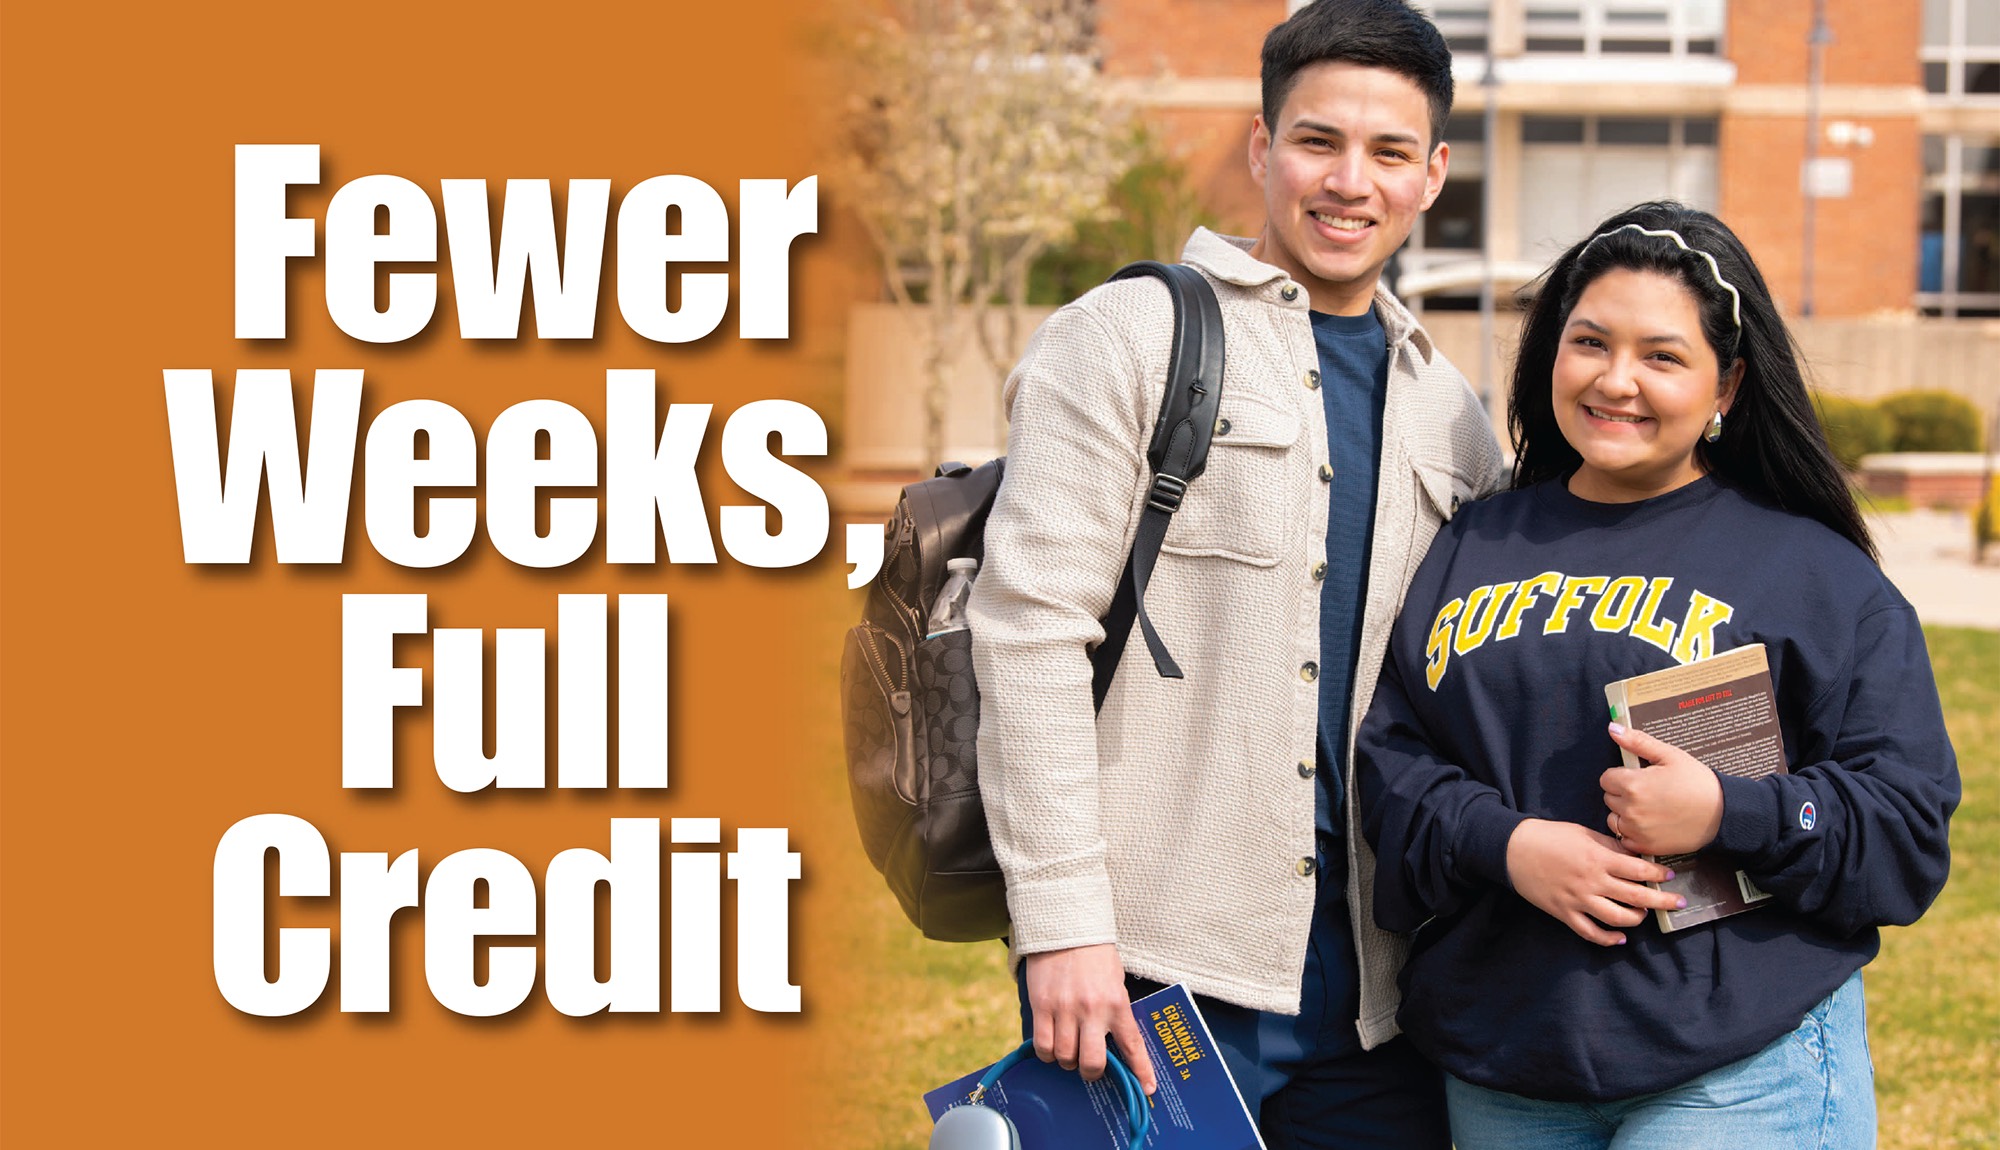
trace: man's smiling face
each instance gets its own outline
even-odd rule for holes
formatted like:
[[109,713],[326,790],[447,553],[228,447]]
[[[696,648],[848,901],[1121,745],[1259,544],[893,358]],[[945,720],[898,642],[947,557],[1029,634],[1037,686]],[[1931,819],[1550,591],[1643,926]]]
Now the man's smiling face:
[[1314,311],[1354,316],[1368,310],[1382,268],[1406,239],[1418,215],[1433,203],[1446,177],[1448,145],[1430,147],[1429,106],[1423,92],[1407,77],[1386,69],[1341,62],[1321,62],[1301,70],[1274,126],[1257,117],[1250,140],[1250,171],[1264,193],[1268,220],[1251,254],[1285,270],[1308,290]]

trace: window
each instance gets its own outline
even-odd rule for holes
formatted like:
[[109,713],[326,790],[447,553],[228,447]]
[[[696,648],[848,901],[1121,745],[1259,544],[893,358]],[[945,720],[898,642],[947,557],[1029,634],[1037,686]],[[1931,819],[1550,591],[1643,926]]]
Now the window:
[[1990,0],[1924,0],[1922,61],[1925,91],[1950,102],[2000,102],[2000,5]]
[[1724,0],[1525,0],[1526,52],[1601,55],[1661,54],[1682,55],[1717,55],[1725,22]]
[[[1428,211],[1420,215],[1405,246],[1398,252],[1392,278],[1399,283],[1402,276],[1479,259],[1484,246],[1483,197],[1487,173],[1481,114],[1460,114],[1449,117],[1443,138],[1451,147],[1449,175],[1439,196]],[[1456,287],[1404,300],[1414,308],[1462,309],[1477,306],[1477,288]]]
[[[1528,54],[1716,56],[1720,54],[1727,0],[1516,0],[1522,4]],[[1412,0],[1413,6],[1429,15],[1455,54],[1480,55],[1488,51],[1489,0]],[[1288,0],[1287,12],[1302,8],[1307,0]],[[1967,0],[1976,4],[1991,0]]]
[[1429,3],[1417,3],[1416,7],[1425,10],[1444,37],[1453,54],[1483,55],[1488,49],[1488,7],[1486,3],[1466,0],[1433,0]]
[[1524,118],[1520,192],[1521,256],[1526,259],[1549,262],[1608,215],[1640,202],[1667,197],[1712,211],[1717,202],[1716,120],[1699,118],[1531,117]]
[[1924,167],[1917,304],[1925,313],[1951,317],[2000,316],[2000,139],[1952,135],[1924,137]]
[[1420,234],[1412,235],[1412,251],[1449,251],[1461,254],[1483,250],[1482,204],[1486,173],[1483,117],[1476,115],[1454,115],[1449,119],[1444,138],[1452,146],[1450,173],[1443,189],[1429,211],[1419,217]]

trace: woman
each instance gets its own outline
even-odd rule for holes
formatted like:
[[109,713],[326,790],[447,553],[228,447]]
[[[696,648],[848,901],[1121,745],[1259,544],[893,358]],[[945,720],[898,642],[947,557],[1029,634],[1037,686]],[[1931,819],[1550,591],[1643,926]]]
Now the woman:
[[[1913,922],[1941,889],[1948,868],[1947,821],[1960,787],[1917,617],[1875,564],[1873,545],[1813,414],[1791,340],[1743,244],[1716,218],[1675,204],[1646,204],[1611,218],[1553,266],[1525,325],[1509,406],[1516,457],[1514,489],[1463,509],[1443,529],[1410,588],[1356,752],[1365,832],[1378,854],[1373,914],[1385,929],[1414,932],[1399,1024],[1445,1071],[1457,1146],[1872,1146],[1875,1109],[1859,969],[1878,951],[1878,926]],[[1605,684],[1759,641],[1767,646],[1790,773],[1754,780],[1720,777],[1684,753],[1606,721]],[[1676,900],[1644,884],[1668,873],[1643,857],[1698,850],[1722,854],[1772,897],[1753,911],[1667,934],[1652,919]],[[1619,767],[1621,745],[1652,766]]]

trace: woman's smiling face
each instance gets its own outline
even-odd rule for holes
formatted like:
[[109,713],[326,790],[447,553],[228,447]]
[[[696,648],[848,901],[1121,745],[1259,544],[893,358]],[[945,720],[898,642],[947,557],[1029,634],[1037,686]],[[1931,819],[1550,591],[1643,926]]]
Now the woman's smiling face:
[[1580,498],[1605,503],[1630,502],[1669,492],[1698,478],[1704,471],[1695,456],[1695,445],[1718,410],[1726,413],[1744,369],[1740,359],[1723,371],[1702,330],[1698,302],[1677,280],[1657,272],[1613,268],[1589,283],[1565,321],[1552,375],[1554,415],[1563,435],[1583,459],[1568,488]]

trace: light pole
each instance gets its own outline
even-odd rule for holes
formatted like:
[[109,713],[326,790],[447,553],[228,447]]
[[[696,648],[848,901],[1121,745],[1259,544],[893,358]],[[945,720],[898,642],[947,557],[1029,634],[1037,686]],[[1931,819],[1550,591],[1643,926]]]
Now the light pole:
[[1801,188],[1804,199],[1802,218],[1803,223],[1801,316],[1810,319],[1814,313],[1815,249],[1816,245],[1816,205],[1819,195],[1817,163],[1820,128],[1820,102],[1823,79],[1825,46],[1833,40],[1826,18],[1826,0],[1814,0],[1813,16],[1809,39],[1808,105],[1806,125],[1805,156],[1801,171]]
[[1484,70],[1481,81],[1483,100],[1483,164],[1481,206],[1482,267],[1479,299],[1480,321],[1480,400],[1489,413],[1493,408],[1493,352],[1495,317],[1494,250],[1494,228],[1498,143],[1498,98],[1499,82],[1495,65],[1494,45],[1489,32]]
[[1494,342],[1496,299],[1495,285],[1496,221],[1501,172],[1498,105],[1501,83],[1496,64],[1499,58],[1519,56],[1523,48],[1525,21],[1522,0],[1489,0],[1487,21],[1484,68],[1481,79],[1483,106],[1483,140],[1481,206],[1480,346],[1479,397],[1489,412],[1493,410],[1495,361]]

